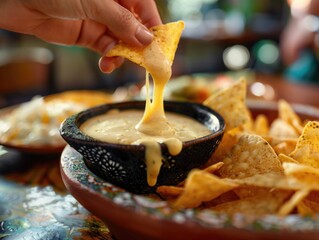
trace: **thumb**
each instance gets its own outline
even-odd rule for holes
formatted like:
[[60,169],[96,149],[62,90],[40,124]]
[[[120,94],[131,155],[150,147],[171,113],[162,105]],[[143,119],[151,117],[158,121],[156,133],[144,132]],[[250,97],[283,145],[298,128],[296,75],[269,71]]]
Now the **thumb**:
[[89,1],[82,1],[83,7],[88,18],[96,21],[106,25],[115,37],[125,42],[134,46],[140,46],[147,45],[151,42],[153,38],[153,34],[141,23],[136,19],[132,12],[127,9],[119,4],[115,1],[99,0]]

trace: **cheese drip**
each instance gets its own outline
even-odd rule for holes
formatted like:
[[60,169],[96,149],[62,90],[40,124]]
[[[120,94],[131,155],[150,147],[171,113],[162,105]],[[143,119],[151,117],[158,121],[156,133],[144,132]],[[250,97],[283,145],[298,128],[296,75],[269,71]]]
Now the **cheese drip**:
[[[175,132],[166,118],[164,108],[164,89],[172,74],[171,67],[171,63],[164,54],[156,41],[154,41],[144,50],[143,54],[146,68],[146,104],[144,114],[142,119],[136,126],[137,130],[149,135],[156,135],[166,137],[171,137]],[[153,186],[156,184],[157,178],[161,168],[163,159],[162,160],[161,148],[159,142],[141,141],[141,144],[145,145],[146,149],[145,160],[146,158],[147,174],[148,185]],[[166,144],[171,155],[176,155],[182,150],[182,143],[179,139],[175,139],[164,142]],[[153,98],[150,97],[149,84],[149,73],[152,77],[153,81]]]
[[[164,107],[163,102],[164,90],[167,83],[171,76],[171,64],[170,62],[163,53],[157,42],[153,41],[144,51],[144,55],[146,70],[146,104],[144,114],[142,119],[136,127],[140,131],[152,135],[159,135],[168,137],[174,135],[174,129],[170,125],[165,116]],[[153,81],[153,95],[152,100],[149,93],[149,73],[152,77]]]

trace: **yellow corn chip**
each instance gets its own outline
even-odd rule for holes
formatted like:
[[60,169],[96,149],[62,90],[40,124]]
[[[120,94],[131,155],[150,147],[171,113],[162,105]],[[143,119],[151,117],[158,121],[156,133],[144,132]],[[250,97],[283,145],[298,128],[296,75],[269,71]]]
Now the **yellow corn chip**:
[[292,152],[293,152],[296,146],[297,142],[297,140],[293,139],[287,139],[273,146],[274,149],[277,154],[284,154],[288,155]]
[[[153,27],[149,30],[153,31],[154,37],[153,41],[155,41],[158,43],[164,54],[171,63],[172,64],[174,59],[176,50],[184,27],[184,21],[179,21],[166,24]],[[120,56],[126,58],[135,63],[145,68],[146,68],[143,53],[145,47],[141,48],[131,46],[125,43],[121,42],[109,51],[106,56],[110,57],[115,56]]]
[[213,164],[203,169],[203,171],[205,171],[209,173],[213,173],[220,169],[224,164],[223,162],[219,162],[215,164]]
[[203,104],[207,106],[221,114],[225,121],[226,125],[225,132],[234,128],[239,127],[243,127],[247,125],[251,128],[252,123],[252,119],[250,113],[245,104],[247,83],[245,78],[241,78],[230,86],[224,89],[222,89],[212,94],[209,98],[205,100]]
[[309,166],[301,164],[292,163],[286,162],[285,161],[282,165],[284,169],[285,174],[288,178],[293,179],[301,184],[303,184],[305,188],[313,190],[319,190],[319,184],[318,186],[319,178],[319,169]]
[[303,189],[296,192],[295,193],[284,205],[282,205],[278,212],[279,215],[284,216],[285,216],[292,212],[297,205],[309,194],[310,190],[308,189]]
[[223,160],[224,164],[218,172],[222,177],[231,178],[244,178],[252,176],[258,174],[262,174],[270,172],[282,172],[283,170],[280,162],[277,155],[267,141],[261,137],[257,135],[243,134],[240,138],[238,143],[232,148],[230,155]]
[[165,198],[166,199],[175,198],[180,195],[183,191],[183,189],[182,187],[170,186],[159,186],[156,190],[157,193],[161,195],[161,197]]
[[262,114],[259,114],[256,118],[254,123],[253,126],[253,130],[255,134],[263,136],[263,135],[267,135],[269,130],[269,125],[268,120],[266,116]]
[[205,208],[210,208],[218,205],[224,203],[232,201],[239,200],[239,198],[235,192],[231,190],[222,194],[218,197],[210,201],[204,202],[202,203],[202,207]]
[[174,204],[178,208],[189,208],[198,207],[202,202],[209,201],[216,198],[222,194],[236,187],[237,185],[233,183],[230,183],[211,174],[207,172],[195,169],[189,173],[189,174],[186,180],[185,185],[184,191]]
[[297,205],[297,209],[298,213],[302,216],[307,216],[316,214],[316,212],[314,211],[304,203],[304,200],[300,202]]
[[248,216],[262,216],[268,214],[276,213],[281,204],[281,202],[277,200],[277,199],[273,197],[261,196],[259,194],[259,196],[247,198],[248,199],[242,199],[234,201],[224,203],[211,208],[209,208],[215,211],[225,213],[229,215],[234,215],[239,213]]
[[293,127],[294,127],[298,134],[299,132],[299,135],[302,131],[303,127],[301,123],[301,119],[299,117],[295,112],[290,104],[286,101],[282,99],[278,101],[278,108],[279,118],[285,121],[291,125]]
[[315,168],[319,168],[319,122],[315,121],[309,121],[303,130],[302,135],[299,137],[296,148],[289,156],[293,158],[299,162],[299,163],[311,166]]
[[274,189],[266,187],[245,186],[244,186],[241,186],[235,189],[234,190],[234,191],[240,199],[246,199],[248,198],[261,196],[278,199],[276,201],[284,202],[283,201],[290,195],[291,195],[292,190],[288,189]]
[[303,200],[304,201],[298,203],[297,208],[299,214],[303,216],[316,215],[319,211],[319,203],[314,201],[308,200],[308,196],[307,198]]
[[230,135],[228,131],[227,133],[225,133],[219,146],[207,163],[206,165],[209,166],[218,162],[222,161],[230,151],[234,144],[236,144],[238,141],[238,137],[236,136]]
[[293,126],[292,126],[287,122],[279,118],[275,120],[274,120],[271,125],[269,131],[269,136],[273,137],[274,138],[279,138],[283,139],[288,138],[298,138],[299,135]]
[[293,163],[298,164],[298,162],[294,159],[288,156],[283,153],[280,153],[278,156],[280,161],[282,162],[280,163]]
[[288,181],[290,180],[283,175],[285,174],[280,173],[276,173],[268,172],[270,173],[260,174],[254,175],[250,177],[239,179],[224,179],[237,184],[242,187],[255,187],[273,189],[294,190],[298,190],[303,189],[304,185],[298,182],[294,181]]

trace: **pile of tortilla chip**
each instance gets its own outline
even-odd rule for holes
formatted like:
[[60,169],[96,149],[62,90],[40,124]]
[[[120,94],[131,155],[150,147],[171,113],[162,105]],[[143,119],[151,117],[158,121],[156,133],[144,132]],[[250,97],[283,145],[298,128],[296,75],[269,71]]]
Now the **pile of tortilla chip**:
[[[287,215],[293,213],[298,213],[302,215],[310,215],[319,212],[319,122],[313,121],[302,122],[291,106],[284,100],[278,101],[278,118],[271,122],[264,115],[260,115],[253,119],[251,113],[246,105],[246,94],[247,84],[245,79],[240,79],[230,86],[213,93],[203,104],[219,112],[225,120],[226,124],[225,134],[221,143],[205,168],[192,170],[185,181],[176,186],[159,186],[156,192],[178,209],[189,208],[207,208],[232,215],[238,213],[255,216],[261,216],[269,214]],[[185,24],[180,21],[150,28],[154,35],[154,41],[158,42],[163,52],[172,63],[179,40]],[[145,61],[143,55],[144,48],[134,48],[124,43],[118,43],[106,56],[122,56],[145,68]]]
[[263,115],[259,115],[254,120],[246,104],[246,79],[240,79],[232,85],[213,94],[203,104],[219,112],[225,120],[227,126],[223,140],[205,168],[192,170],[185,181],[176,186],[160,186],[156,191],[164,198],[171,202],[177,209],[190,208],[204,208],[233,215],[238,213],[253,216],[263,216],[267,214],[275,214],[283,216],[295,213],[303,215],[311,215],[319,212],[319,121],[310,121],[302,122],[291,106],[284,100],[278,101],[278,118],[271,122]]

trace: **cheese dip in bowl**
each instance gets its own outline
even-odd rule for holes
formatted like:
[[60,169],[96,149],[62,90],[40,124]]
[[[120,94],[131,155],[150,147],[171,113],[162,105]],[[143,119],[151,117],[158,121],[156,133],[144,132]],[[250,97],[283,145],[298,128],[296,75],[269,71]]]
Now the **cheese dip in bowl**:
[[104,180],[134,193],[150,193],[155,191],[159,185],[175,185],[184,180],[190,170],[204,165],[209,159],[218,146],[222,138],[225,126],[224,120],[218,113],[200,104],[181,102],[164,102],[167,122],[164,128],[162,122],[158,128],[155,120],[150,128],[142,130],[138,128],[139,121],[143,114],[145,102],[134,101],[108,104],[89,109],[66,119],[61,126],[60,133],[69,145],[83,155],[85,163],[91,171]]

